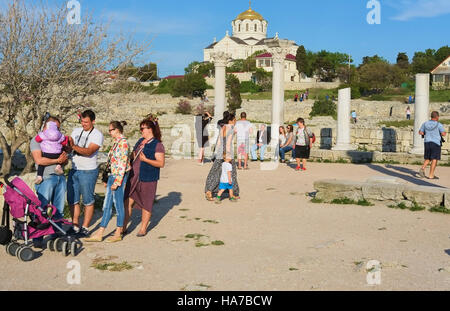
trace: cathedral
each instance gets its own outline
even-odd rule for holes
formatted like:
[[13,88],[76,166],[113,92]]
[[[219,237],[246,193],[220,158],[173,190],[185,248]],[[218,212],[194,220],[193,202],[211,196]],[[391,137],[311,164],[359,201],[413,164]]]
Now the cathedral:
[[[259,51],[262,53],[257,56],[257,67],[270,72],[272,71],[271,53],[267,53],[269,49],[265,43],[265,39],[273,39],[267,37],[268,22],[260,14],[253,10],[252,11],[251,4],[248,10],[238,15],[236,19],[232,21],[232,35],[227,31],[225,37],[219,41],[214,40],[213,43],[204,49],[204,62],[211,62],[211,53],[220,52],[230,53],[233,60],[244,59]],[[296,53],[299,46],[294,44],[286,57],[285,68],[285,81],[300,82],[300,75],[296,69],[295,60]]]

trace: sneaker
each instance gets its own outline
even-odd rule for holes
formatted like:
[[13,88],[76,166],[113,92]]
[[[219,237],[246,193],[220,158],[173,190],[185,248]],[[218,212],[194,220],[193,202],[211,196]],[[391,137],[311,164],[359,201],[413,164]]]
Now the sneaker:
[[300,166],[297,166],[296,169],[296,171],[300,171],[301,167],[300,169]]
[[39,176],[37,176],[35,180],[35,184],[38,185],[42,183],[43,181],[43,177]]
[[421,178],[425,178],[425,170],[421,168],[419,171],[419,175]]
[[233,197],[229,199],[231,201],[229,202],[236,203],[238,202],[238,199],[235,197]]
[[308,170],[307,169],[303,167],[302,170],[304,171]]
[[216,199],[215,203],[217,204],[221,204],[222,202],[221,201],[221,197],[216,197]]
[[292,158],[291,158],[289,162],[291,163],[296,162],[296,159]]
[[89,230],[86,228],[82,227],[79,232],[78,234],[79,238],[88,238],[90,237]]

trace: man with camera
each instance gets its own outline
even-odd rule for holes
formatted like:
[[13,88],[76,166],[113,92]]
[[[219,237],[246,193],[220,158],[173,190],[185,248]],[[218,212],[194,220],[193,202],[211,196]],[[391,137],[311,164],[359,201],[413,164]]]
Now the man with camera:
[[431,166],[430,173],[428,178],[436,180],[440,178],[435,176],[435,170],[437,166],[438,161],[441,160],[441,151],[442,143],[445,142],[444,138],[446,134],[444,127],[439,121],[439,114],[437,111],[433,111],[431,115],[431,120],[424,123],[419,130],[419,134],[423,136],[425,141],[425,156],[424,154],[425,161],[422,167],[419,172],[419,175],[423,178],[425,178],[425,170],[431,161]]
[[[81,113],[81,128],[74,129],[69,140],[73,153],[72,162],[72,168],[69,173],[67,185],[67,196],[73,223],[76,231],[79,232],[80,237],[88,237],[89,234],[88,229],[93,216],[95,199],[95,187],[99,172],[97,162],[98,152],[102,145],[104,138],[101,132],[94,128],[95,120],[95,112],[88,110]],[[80,205],[81,197],[85,208],[84,219],[82,227],[79,226],[79,218],[81,210]]]

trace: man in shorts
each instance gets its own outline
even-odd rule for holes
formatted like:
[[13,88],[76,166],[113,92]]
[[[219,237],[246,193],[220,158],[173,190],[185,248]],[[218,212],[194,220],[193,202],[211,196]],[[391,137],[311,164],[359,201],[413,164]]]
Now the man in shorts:
[[421,127],[419,131],[420,135],[424,136],[425,146],[424,163],[422,167],[419,172],[419,175],[423,178],[425,178],[425,170],[431,161],[431,167],[428,179],[440,179],[435,176],[435,170],[437,166],[438,161],[441,160],[441,149],[442,137],[445,137],[447,135],[445,131],[444,127],[439,121],[439,114],[437,111],[433,111],[431,115],[431,120],[424,123]]
[[[71,147],[73,151],[72,168],[69,173],[67,187],[67,196],[73,222],[76,231],[79,232],[80,237],[88,237],[89,233],[88,228],[92,219],[94,211],[95,195],[95,187],[99,173],[97,163],[97,158],[98,152],[102,145],[104,139],[102,133],[98,130],[94,128],[95,120],[95,112],[88,110],[81,114],[81,128],[74,129],[69,139]],[[84,219],[82,229],[79,225],[79,217],[81,212],[80,208],[81,198],[85,207]]]
[[241,160],[243,157],[244,161],[244,170],[248,170],[248,154],[250,149],[249,142],[249,137],[252,133],[252,126],[250,122],[246,118],[247,116],[245,112],[242,112],[240,120],[236,122],[235,129],[236,134],[237,138],[237,149],[238,169],[242,169]]

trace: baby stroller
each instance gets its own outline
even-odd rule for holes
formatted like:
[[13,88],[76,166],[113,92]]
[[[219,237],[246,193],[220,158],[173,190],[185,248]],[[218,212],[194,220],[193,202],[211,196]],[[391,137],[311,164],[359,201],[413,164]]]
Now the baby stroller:
[[[68,231],[63,230],[62,225],[68,225],[72,226],[72,224],[63,219],[52,219],[57,211],[54,206],[50,205],[42,207],[39,199],[23,180],[17,177],[10,182],[5,176],[6,190],[3,195],[5,200],[5,206],[3,220],[7,225],[9,230],[9,211],[13,218],[14,224],[14,231],[9,242],[6,246],[6,252],[12,256],[16,256],[22,261],[27,262],[33,260],[35,254],[31,247],[33,239],[51,235],[53,236],[47,243],[47,248],[51,251],[61,252],[65,257],[69,255],[76,256],[81,246],[80,241],[75,237],[67,233],[74,230],[72,228]],[[5,186],[0,182],[0,188]],[[24,240],[24,245],[18,242]]]

